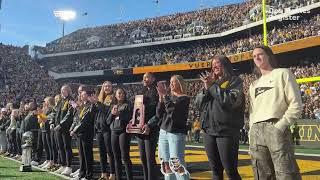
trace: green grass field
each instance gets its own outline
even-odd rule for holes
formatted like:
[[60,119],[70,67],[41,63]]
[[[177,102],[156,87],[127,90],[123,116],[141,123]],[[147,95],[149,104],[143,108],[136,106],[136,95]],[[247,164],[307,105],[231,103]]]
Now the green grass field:
[[21,179],[26,180],[57,180],[62,179],[58,177],[50,174],[47,172],[41,171],[33,168],[33,172],[20,172],[19,170],[20,164],[14,161],[6,159],[2,157],[0,157],[0,179],[3,180]]

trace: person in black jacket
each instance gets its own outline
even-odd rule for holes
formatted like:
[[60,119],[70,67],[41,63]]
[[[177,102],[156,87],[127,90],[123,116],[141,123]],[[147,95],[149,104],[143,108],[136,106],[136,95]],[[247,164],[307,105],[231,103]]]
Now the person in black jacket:
[[156,150],[159,134],[159,128],[157,125],[153,125],[148,121],[156,115],[156,109],[159,99],[156,87],[156,83],[154,75],[151,73],[145,73],[143,77],[143,83],[144,87],[143,92],[145,110],[144,119],[145,126],[143,127],[144,131],[143,134],[137,134],[139,148],[140,152],[140,156],[142,164],[144,175],[144,180],[155,180],[159,179],[156,163],[155,156]]
[[60,154],[61,167],[57,170],[54,172],[65,175],[70,175],[72,172],[71,164],[72,158],[71,137],[69,131],[73,121],[74,111],[73,107],[71,105],[72,97],[71,99],[72,91],[69,85],[65,85],[61,87],[61,92],[62,100],[58,103],[55,121],[55,127],[54,129],[56,133],[56,136]]
[[161,165],[161,172],[163,173],[165,180],[176,179],[182,180],[186,180],[190,179],[190,175],[186,168],[184,149],[185,151],[185,141],[188,128],[187,127],[187,122],[190,100],[190,99],[186,94],[186,87],[185,82],[182,76],[178,75],[173,75],[170,80],[170,87],[171,93],[169,96],[165,83],[159,81],[157,88],[159,96],[159,102],[157,108],[157,116],[159,119],[159,123],[160,128],[158,149],[159,153],[159,157]]
[[21,127],[22,134],[26,132],[31,131],[33,135],[32,146],[32,157],[33,163],[36,163],[40,161],[42,152],[40,152],[40,150],[38,147],[38,139],[39,125],[36,112],[37,106],[35,102],[30,102],[28,106],[29,113],[28,114],[22,122]]
[[[109,81],[105,81],[103,84],[97,99],[94,95],[91,100],[95,100],[94,105],[96,108],[95,125],[96,137],[99,148],[100,158],[101,171],[101,175],[100,180],[107,179],[114,180],[115,178],[115,173],[114,156],[112,151],[111,140],[111,135],[110,124],[106,122],[108,117],[111,112],[111,105],[115,100],[113,93],[112,83]],[[109,159],[110,175],[109,177],[107,174],[107,159]]]
[[[83,89],[88,88],[84,85],[79,85],[77,92],[78,92],[77,98],[76,101],[70,101],[70,105],[71,104],[74,111],[73,112],[74,116],[73,121],[73,123],[71,127],[69,128],[72,129],[75,127],[73,125],[76,125],[78,121],[78,117],[76,116],[75,116],[78,112],[79,114],[81,110],[80,108],[82,107],[81,94],[83,90]],[[80,172],[80,168],[78,169],[74,172],[69,175],[72,177],[78,177]],[[80,147],[78,143],[79,141],[79,136],[76,141],[76,143],[79,150],[80,148]]]
[[212,61],[212,65],[211,72],[206,72],[199,77],[205,86],[197,96],[196,103],[198,106],[201,113],[200,118],[202,122],[202,128],[204,132],[204,142],[207,155],[209,160],[209,164],[213,173],[212,179],[223,179],[223,170],[225,170],[229,178],[234,180],[241,179],[237,169],[240,131],[244,124],[244,109],[245,105],[242,80],[233,72],[232,66],[230,60],[224,56],[215,56]]
[[44,100],[43,104],[43,108],[41,112],[39,112],[38,117],[38,119],[42,135],[42,140],[43,146],[45,150],[46,156],[46,161],[38,167],[41,167],[45,169],[48,169],[52,167],[54,163],[54,154],[52,145],[51,141],[50,122],[54,118],[55,118],[56,113],[54,107],[54,98],[50,97],[46,97]]
[[79,179],[84,178],[88,180],[94,179],[93,178],[93,146],[94,128],[94,124],[95,108],[90,101],[90,96],[94,93],[87,88],[83,88],[81,94],[81,105],[75,116],[75,120],[74,120],[70,130],[70,136],[77,136],[79,149],[80,163],[80,168],[79,175],[74,179]]
[[117,180],[120,180],[122,175],[122,161],[124,165],[126,173],[127,180],[133,180],[132,169],[132,163],[130,159],[129,153],[130,149],[130,142],[131,138],[130,134],[126,134],[126,127],[130,120],[132,116],[132,111],[133,111],[132,107],[127,100],[125,89],[119,88],[116,92],[116,99],[111,108],[112,108],[111,112],[108,118],[108,123],[110,124],[111,134],[111,138],[112,150],[114,154],[115,167],[116,177]]
[[[59,151],[58,142],[55,130],[53,129],[55,128],[56,114],[55,117],[51,119],[49,119],[50,131],[50,136],[51,146],[52,150],[53,164],[48,170],[53,171],[55,171],[60,168],[61,161],[60,160],[60,155],[58,151]],[[62,98],[61,99],[61,94],[59,94],[54,97],[55,106],[54,104],[54,111],[57,112],[58,105],[59,105]]]

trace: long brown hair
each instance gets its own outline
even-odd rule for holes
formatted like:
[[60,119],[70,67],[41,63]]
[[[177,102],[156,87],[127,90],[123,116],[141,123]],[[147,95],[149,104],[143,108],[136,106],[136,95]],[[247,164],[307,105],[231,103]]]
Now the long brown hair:
[[[268,57],[268,61],[271,67],[275,69],[275,68],[279,68],[279,64],[278,61],[275,56],[271,48],[267,46],[261,45],[258,46],[254,48],[254,50],[257,49],[261,49],[265,52]],[[260,69],[255,65],[255,63],[253,63],[254,65],[253,74],[258,78],[262,76]]]
[[226,56],[222,55],[217,55],[213,57],[211,61],[212,62],[213,60],[217,60],[221,63],[223,71],[222,77],[222,81],[228,80],[232,79],[230,78],[235,75],[230,59]]

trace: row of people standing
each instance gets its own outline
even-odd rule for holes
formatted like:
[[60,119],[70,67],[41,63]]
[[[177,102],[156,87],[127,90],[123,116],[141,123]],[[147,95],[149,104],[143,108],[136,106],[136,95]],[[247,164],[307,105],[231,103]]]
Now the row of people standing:
[[[51,116],[52,121],[46,121],[54,135],[53,141],[57,144],[59,162],[62,166],[57,170],[66,175],[70,175],[72,158],[71,137],[77,136],[80,159],[80,170],[76,178],[82,178],[91,179],[93,175],[92,167],[93,163],[93,136],[96,134],[101,156],[100,162],[102,169],[101,179],[121,179],[121,166],[123,161],[127,179],[132,179],[132,165],[129,154],[132,134],[126,133],[126,126],[131,119],[133,107],[127,100],[125,90],[120,88],[113,92],[111,82],[106,81],[103,85],[100,93],[95,93],[83,86],[79,86],[79,97],[76,102],[72,100],[70,87],[66,85],[61,88],[61,94],[62,98],[57,105],[55,115],[46,114],[48,120]],[[258,78],[250,87],[250,151],[255,179],[301,179],[299,171],[294,155],[288,126],[301,116],[301,97],[293,75],[286,69],[278,68],[273,52],[269,47],[259,46],[253,50],[253,57]],[[170,89],[162,82],[156,83],[155,78],[152,73],[146,73],[143,78],[146,113],[143,134],[137,135],[145,180],[158,179],[155,157],[156,146],[158,145],[159,157],[161,164],[160,169],[166,179],[190,179],[184,158],[186,128],[190,100],[188,96],[183,78],[178,75],[172,76],[170,80]],[[223,179],[223,169],[230,179],[241,179],[238,169],[239,130],[243,127],[244,111],[244,98],[242,81],[234,72],[230,60],[224,56],[214,56],[211,71],[201,74],[200,78],[203,83],[203,88],[197,96],[196,102],[200,111],[201,128],[204,132],[204,142],[211,169],[213,173],[213,179]],[[109,162],[110,170],[110,176],[107,175],[107,162]],[[37,127],[29,126],[30,130]]]

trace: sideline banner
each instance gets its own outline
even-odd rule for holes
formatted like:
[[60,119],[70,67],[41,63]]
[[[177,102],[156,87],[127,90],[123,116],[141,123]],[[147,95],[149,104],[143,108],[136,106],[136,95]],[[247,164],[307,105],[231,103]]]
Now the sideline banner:
[[194,62],[175,64],[171,64],[163,65],[151,66],[137,67],[133,68],[133,74],[143,74],[147,72],[160,72],[179,71],[185,70],[202,69],[206,69],[211,67],[211,62],[207,61],[200,61],[198,62]]
[[303,119],[305,120],[298,120],[298,127],[297,131],[300,139],[299,140],[301,145],[313,147],[320,148],[320,120],[309,120]]

